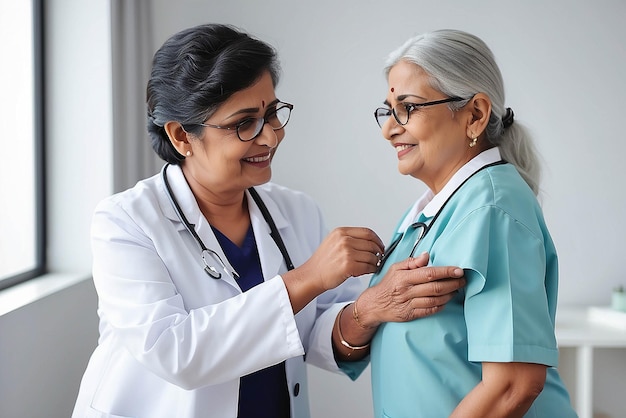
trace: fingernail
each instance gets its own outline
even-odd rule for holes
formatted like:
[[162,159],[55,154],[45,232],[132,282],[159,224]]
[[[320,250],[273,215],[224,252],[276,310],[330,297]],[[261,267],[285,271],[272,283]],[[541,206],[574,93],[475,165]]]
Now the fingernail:
[[464,273],[462,269],[458,268],[457,267],[454,271],[454,275],[455,274],[459,276],[462,276]]

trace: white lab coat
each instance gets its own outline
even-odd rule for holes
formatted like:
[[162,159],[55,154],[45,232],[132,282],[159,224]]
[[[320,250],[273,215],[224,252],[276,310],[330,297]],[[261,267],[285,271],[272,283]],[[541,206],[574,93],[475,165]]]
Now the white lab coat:
[[[265,282],[243,293],[234,279],[225,274],[219,264],[214,265],[224,275],[217,281],[204,272],[200,248],[177,216],[167,194],[161,174],[137,183],[134,188],[106,199],[97,206],[92,224],[93,276],[99,298],[100,338],[82,379],[73,417],[120,417],[153,418],[236,417],[240,377],[286,360],[286,371],[293,418],[309,418],[305,360],[327,370],[339,372],[332,353],[331,332],[336,314],[347,301],[354,300],[362,288],[362,281],[352,278],[338,288],[319,296],[294,317],[286,289],[280,275],[287,270],[282,255],[270,235],[269,227],[253,200],[248,196],[249,209]],[[319,209],[307,195],[269,183],[256,188],[271,214],[296,267],[306,261],[319,245],[326,232]],[[201,213],[179,166],[170,166],[167,173],[170,184],[183,211],[207,247],[216,251],[228,263],[208,223]]]

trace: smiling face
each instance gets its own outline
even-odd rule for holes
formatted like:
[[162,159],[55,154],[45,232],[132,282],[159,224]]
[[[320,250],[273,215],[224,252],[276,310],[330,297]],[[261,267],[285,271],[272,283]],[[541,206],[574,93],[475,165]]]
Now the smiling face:
[[[456,171],[476,155],[476,151],[468,146],[468,128],[472,120],[472,113],[468,110],[469,104],[456,111],[452,111],[447,104],[438,104],[432,106],[418,107],[411,111],[406,125],[399,125],[394,117],[390,117],[382,127],[383,135],[397,151],[398,169],[402,174],[410,175],[423,181],[433,192],[438,193]],[[402,103],[417,104],[446,99],[445,95],[431,87],[428,81],[428,75],[417,65],[404,61],[400,61],[391,68],[388,77],[389,88],[385,104],[392,108]]]
[[[219,129],[212,127],[204,127],[198,139],[188,134],[189,139],[187,146],[192,154],[182,164],[185,175],[192,188],[197,189],[193,183],[202,187],[214,194],[218,194],[234,192],[239,193],[252,186],[263,184],[271,179],[271,162],[277,147],[284,137],[284,128],[274,131],[268,123],[264,125],[260,134],[255,139],[245,142],[239,140],[235,126],[247,118],[263,117],[276,109],[277,100],[270,73],[265,73],[255,84],[232,95],[205,123],[225,127],[229,127],[233,129]],[[184,156],[186,151],[179,150]]]

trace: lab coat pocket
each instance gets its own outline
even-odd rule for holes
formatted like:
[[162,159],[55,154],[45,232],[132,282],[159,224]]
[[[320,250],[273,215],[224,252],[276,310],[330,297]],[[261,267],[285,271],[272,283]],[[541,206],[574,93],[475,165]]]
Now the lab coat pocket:
[[100,411],[91,407],[86,411],[85,418],[134,418],[130,416],[127,416],[117,415],[105,412]]

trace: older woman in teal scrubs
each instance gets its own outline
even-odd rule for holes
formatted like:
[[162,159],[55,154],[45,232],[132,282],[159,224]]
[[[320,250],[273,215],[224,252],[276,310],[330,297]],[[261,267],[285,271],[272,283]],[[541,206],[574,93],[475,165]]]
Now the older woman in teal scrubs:
[[[557,254],[536,197],[539,184],[537,157],[527,132],[514,118],[513,111],[505,107],[503,80],[491,51],[479,38],[461,31],[441,30],[412,38],[390,55],[386,69],[389,85],[384,106],[374,113],[384,136],[397,153],[399,171],[423,181],[429,190],[410,208],[399,223],[391,245],[386,250],[380,271],[372,277],[369,289],[343,311],[352,312],[339,318],[344,341],[361,353],[356,358],[341,357],[343,369],[354,378],[365,368],[370,350],[375,417],[403,418],[472,417],[575,417],[568,394],[556,370],[558,354],[554,331],[558,274]],[[457,265],[464,268],[468,283],[444,309],[428,317],[406,322],[387,322],[371,291],[394,263],[428,251],[431,265]]]

